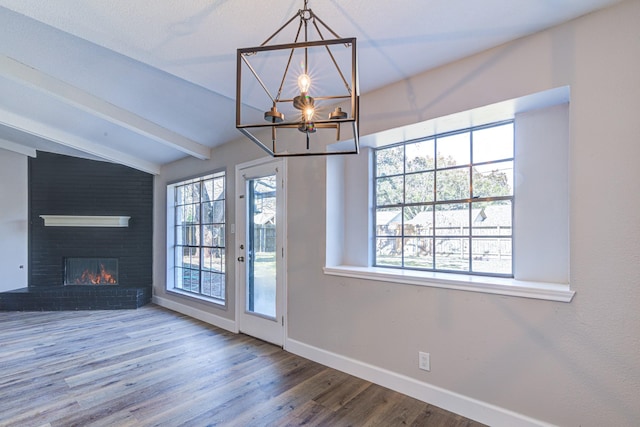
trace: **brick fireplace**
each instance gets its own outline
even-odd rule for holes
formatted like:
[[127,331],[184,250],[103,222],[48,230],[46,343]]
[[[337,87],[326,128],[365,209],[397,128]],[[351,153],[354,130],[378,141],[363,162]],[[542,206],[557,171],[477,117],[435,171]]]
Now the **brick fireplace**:
[[[121,165],[41,152],[29,160],[29,261],[28,288],[0,294],[0,310],[67,310],[136,308],[150,301],[152,278],[152,224],[153,176]],[[96,225],[92,223],[68,224],[45,223],[44,217],[98,218],[129,217],[125,225]],[[84,261],[91,265],[84,277],[69,281],[65,274],[78,266],[69,260]],[[90,277],[101,274],[101,261],[103,270],[115,269],[116,283],[92,283]],[[104,271],[113,277],[115,272]]]

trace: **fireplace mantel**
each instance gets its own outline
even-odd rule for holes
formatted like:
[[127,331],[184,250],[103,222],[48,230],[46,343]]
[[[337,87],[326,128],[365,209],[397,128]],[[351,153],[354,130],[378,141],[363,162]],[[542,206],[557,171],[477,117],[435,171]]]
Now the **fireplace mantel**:
[[44,219],[44,225],[48,227],[50,226],[65,227],[128,227],[130,216],[90,216],[68,215],[40,215],[40,217]]

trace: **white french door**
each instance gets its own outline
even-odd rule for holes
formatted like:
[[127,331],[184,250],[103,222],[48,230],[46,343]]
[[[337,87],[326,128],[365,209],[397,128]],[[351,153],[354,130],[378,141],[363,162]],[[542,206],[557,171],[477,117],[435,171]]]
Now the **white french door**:
[[285,192],[286,163],[284,159],[269,160],[240,165],[236,166],[236,250],[237,315],[239,331],[280,346],[284,344],[286,301],[286,285],[285,244],[286,240],[285,199]]

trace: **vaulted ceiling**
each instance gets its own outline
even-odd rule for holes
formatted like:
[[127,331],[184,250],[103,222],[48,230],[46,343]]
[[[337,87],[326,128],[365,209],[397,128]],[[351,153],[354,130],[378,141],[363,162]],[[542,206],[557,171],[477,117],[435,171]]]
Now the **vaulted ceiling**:
[[[195,0],[184,2],[165,0],[0,0],[0,148],[31,155],[40,150],[120,163],[155,174],[162,165],[190,155],[204,160],[211,156],[213,147],[241,137],[235,126],[236,48],[259,45],[305,5],[303,0]],[[393,2],[378,0],[309,0],[308,7],[342,37],[358,37],[360,94],[610,5],[620,0],[488,0],[472,2],[465,0],[400,0]]]

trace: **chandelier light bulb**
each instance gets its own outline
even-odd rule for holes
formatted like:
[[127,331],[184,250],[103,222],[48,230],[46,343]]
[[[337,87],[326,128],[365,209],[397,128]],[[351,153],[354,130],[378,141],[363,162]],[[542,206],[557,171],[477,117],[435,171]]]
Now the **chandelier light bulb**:
[[305,74],[301,74],[298,78],[297,82],[301,93],[308,93],[311,83],[311,79],[309,75]]
[[304,114],[306,121],[310,122],[313,118],[313,116],[315,112],[313,108],[310,107],[305,109],[305,114]]

